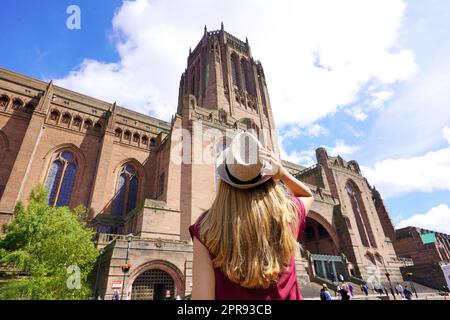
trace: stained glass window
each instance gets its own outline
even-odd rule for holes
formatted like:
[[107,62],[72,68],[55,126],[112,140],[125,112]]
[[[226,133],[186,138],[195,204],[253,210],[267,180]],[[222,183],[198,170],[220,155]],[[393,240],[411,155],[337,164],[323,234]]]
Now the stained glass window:
[[67,166],[67,167],[65,171],[58,199],[56,203],[56,206],[68,206],[69,204],[76,173],[76,165],[72,163]]
[[54,204],[58,186],[61,174],[62,169],[62,165],[60,161],[56,160],[52,164],[49,171],[46,183],[46,187],[49,193],[49,204],[52,205]]
[[122,173],[119,177],[116,190],[116,193],[114,197],[113,204],[113,209],[112,214],[115,215],[122,215],[123,213],[123,208],[126,185],[126,175]]
[[59,206],[69,206],[77,171],[77,167],[74,155],[68,151],[63,151],[58,154],[50,166],[45,185],[49,193],[49,204]]
[[138,188],[138,178],[135,176],[131,178],[130,183],[128,197],[127,212],[128,212],[132,210],[136,207],[137,194]]
[[112,208],[112,214],[120,216],[125,214],[136,208],[138,191],[139,185],[139,178],[134,167],[128,164],[121,169],[116,188],[115,196],[114,196]]

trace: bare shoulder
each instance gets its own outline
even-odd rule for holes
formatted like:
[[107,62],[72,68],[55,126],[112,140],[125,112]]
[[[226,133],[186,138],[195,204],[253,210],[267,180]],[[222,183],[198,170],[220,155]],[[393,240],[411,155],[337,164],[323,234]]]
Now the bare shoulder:
[[310,197],[298,197],[302,202],[305,208],[306,215],[308,213],[311,208],[312,204],[314,200],[314,197],[312,196]]

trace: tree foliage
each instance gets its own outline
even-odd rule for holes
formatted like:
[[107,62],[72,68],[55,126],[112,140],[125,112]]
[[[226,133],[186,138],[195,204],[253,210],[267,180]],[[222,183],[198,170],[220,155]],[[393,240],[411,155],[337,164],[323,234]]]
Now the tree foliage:
[[83,207],[78,207],[72,211],[67,207],[52,207],[48,205],[47,190],[40,184],[31,193],[27,208],[20,201],[16,206],[13,220],[5,226],[5,233],[0,239],[0,264],[15,270],[20,270],[27,275],[9,282],[2,289],[0,293],[0,299],[85,299],[91,295],[91,289],[88,283],[88,277],[94,266],[98,253],[92,240],[94,233],[85,223],[86,211]]

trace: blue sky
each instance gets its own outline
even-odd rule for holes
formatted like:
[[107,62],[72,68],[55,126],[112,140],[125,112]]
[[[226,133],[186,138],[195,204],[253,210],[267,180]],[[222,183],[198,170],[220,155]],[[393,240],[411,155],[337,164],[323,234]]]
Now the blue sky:
[[[143,0],[53,1],[3,0],[0,15],[0,25],[3,48],[0,52],[0,66],[44,80],[54,79],[58,84],[145,113],[167,119],[175,112],[179,77],[184,69],[189,48],[195,46],[202,35],[204,24],[210,29],[217,29],[224,20],[226,30],[243,39],[248,36],[254,57],[262,62],[267,76],[272,105],[280,136],[283,158],[306,165],[315,162],[314,149],[325,145],[331,154],[358,161],[369,181],[380,190],[393,220],[398,225],[414,224],[450,233],[450,81],[450,2],[446,0],[411,1],[399,0],[353,0],[277,1],[259,0],[211,2],[204,0],[181,1]],[[81,8],[81,30],[69,30],[66,26],[66,8],[74,3]]]

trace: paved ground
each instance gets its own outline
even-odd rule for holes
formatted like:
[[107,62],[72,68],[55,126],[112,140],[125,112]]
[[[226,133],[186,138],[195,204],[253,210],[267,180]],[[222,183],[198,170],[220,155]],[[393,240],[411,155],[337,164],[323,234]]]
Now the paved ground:
[[[450,296],[445,296],[439,295],[439,291],[416,283],[412,283],[417,292],[418,298],[413,293],[413,299],[424,300],[450,300]],[[321,286],[315,283],[309,283],[306,285],[300,286],[302,294],[305,300],[319,300],[319,295]],[[358,285],[353,285],[355,289],[355,294],[352,298],[352,300],[379,300],[386,299],[386,295],[381,295],[373,293],[370,293],[368,297],[363,294],[362,295]],[[333,299],[339,299],[339,297],[335,295],[334,291],[330,290]],[[408,281],[401,284],[404,286],[406,285],[411,289],[411,285]],[[396,300],[402,300],[400,295],[396,295]],[[389,294],[389,300],[393,300],[393,296]]]

